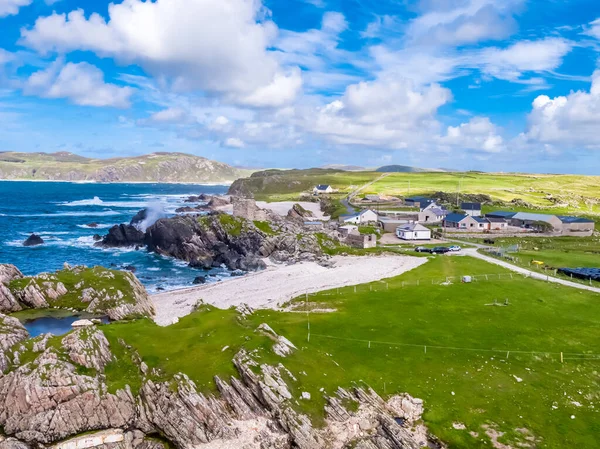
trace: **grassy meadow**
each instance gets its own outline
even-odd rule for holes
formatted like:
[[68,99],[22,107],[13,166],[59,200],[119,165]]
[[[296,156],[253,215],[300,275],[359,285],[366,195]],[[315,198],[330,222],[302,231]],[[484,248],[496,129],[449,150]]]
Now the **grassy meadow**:
[[[303,297],[298,299],[296,312],[257,311],[247,319],[239,318],[235,312],[207,307],[164,329],[146,320],[102,326],[114,349],[120,337],[136,349],[149,366],[162,369],[165,376],[185,371],[203,390],[214,391],[213,375],[235,375],[230,359],[241,347],[260,350],[261,360],[267,363],[283,363],[298,378],[291,387],[298,398],[303,391],[311,392],[311,401],[299,401],[298,407],[312,416],[317,426],[323,421],[323,393],[333,394],[337,387],[365,383],[384,395],[406,392],[425,400],[425,422],[434,434],[454,448],[490,448],[491,444],[483,426],[488,426],[504,433],[499,441],[516,448],[533,440],[538,448],[600,448],[600,420],[598,406],[600,399],[600,360],[591,354],[600,354],[597,337],[600,324],[600,295],[515,276],[471,283],[433,284],[431,280],[455,276],[507,273],[502,268],[468,257],[437,256],[419,268],[396,278],[381,282],[311,295],[307,306]],[[254,331],[263,321],[295,343],[299,350],[285,360],[276,356],[269,350],[272,342]],[[139,381],[124,356],[107,368],[107,379],[112,388]],[[336,313],[310,313],[311,337],[308,341],[306,308],[336,308]],[[464,423],[466,430],[454,430],[453,423]]]

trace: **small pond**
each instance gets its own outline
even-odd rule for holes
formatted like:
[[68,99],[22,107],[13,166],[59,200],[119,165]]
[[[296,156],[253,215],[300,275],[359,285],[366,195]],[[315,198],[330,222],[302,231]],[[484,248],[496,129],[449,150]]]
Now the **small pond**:
[[[20,318],[23,324],[31,336],[33,338],[45,333],[51,333],[54,335],[63,335],[73,330],[72,323],[78,320],[95,318],[88,316],[56,316],[51,315],[32,318]],[[109,323],[108,318],[104,317],[99,319],[104,323]]]

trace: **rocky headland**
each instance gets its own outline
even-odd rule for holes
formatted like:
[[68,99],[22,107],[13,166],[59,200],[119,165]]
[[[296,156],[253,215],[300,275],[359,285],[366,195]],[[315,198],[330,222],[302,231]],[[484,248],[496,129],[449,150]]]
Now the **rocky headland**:
[[[182,372],[168,379],[158,368],[149,368],[134,349],[123,340],[110,344],[101,327],[89,327],[78,329],[63,337],[44,335],[31,340],[18,320],[0,313],[0,449],[50,448],[159,449],[174,446],[178,448],[310,449],[345,448],[378,449],[417,449],[427,445],[441,447],[420,422],[423,402],[406,395],[393,396],[386,401],[366,385],[358,384],[348,389],[340,388],[333,394],[325,396],[325,425],[315,426],[309,416],[298,410],[298,398],[290,384],[296,377],[280,363],[268,364],[258,352],[241,349],[232,359],[237,375],[229,378],[213,377],[218,393],[204,393]],[[116,354],[128,359],[136,367],[137,387],[126,385],[116,388],[111,382],[114,374],[107,369],[120,361]],[[282,361],[297,350],[294,344],[263,323],[256,331],[272,341],[271,353]],[[245,307],[240,320],[253,312]],[[310,400],[310,393],[301,393],[302,400]]]
[[[190,207],[192,211],[204,213],[185,213],[171,217],[158,219],[151,225],[144,229],[139,226],[139,219],[134,218],[130,224],[115,225],[97,245],[104,247],[118,247],[135,246],[188,262],[192,267],[209,269],[223,265],[232,270],[254,271],[264,269],[266,265],[263,259],[269,258],[276,262],[294,263],[300,261],[321,261],[325,263],[326,259],[317,238],[313,232],[308,232],[303,225],[304,221],[311,218],[312,214],[298,206],[294,206],[287,216],[280,216],[272,212],[258,208],[253,200],[202,195],[197,197],[190,197],[189,203],[199,202],[198,206]],[[222,212],[218,209],[228,205],[232,206],[233,214]],[[322,232],[329,233],[335,238],[334,232],[323,229]]]

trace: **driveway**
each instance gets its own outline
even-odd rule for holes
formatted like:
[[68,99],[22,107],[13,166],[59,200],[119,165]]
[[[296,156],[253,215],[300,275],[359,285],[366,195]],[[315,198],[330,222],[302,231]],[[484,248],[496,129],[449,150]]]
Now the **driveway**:
[[545,281],[583,290],[592,291],[590,292],[600,293],[600,288],[585,285],[561,279],[551,276],[549,276],[519,267],[512,264],[480,253],[475,249],[463,249],[462,254],[474,257],[505,268],[512,271],[529,277],[535,279]]

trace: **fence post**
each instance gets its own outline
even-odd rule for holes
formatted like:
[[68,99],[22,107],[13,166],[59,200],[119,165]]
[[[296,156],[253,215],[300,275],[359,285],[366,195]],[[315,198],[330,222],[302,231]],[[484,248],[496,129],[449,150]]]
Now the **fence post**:
[[424,346],[424,352],[426,355],[427,351],[427,346]]
[[368,345],[369,350],[371,347],[371,343],[369,340]]
[[356,293],[357,289],[356,284],[354,287],[354,293]]
[[560,355],[561,359],[561,363],[564,363],[563,354],[563,352],[561,352]]

